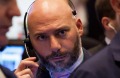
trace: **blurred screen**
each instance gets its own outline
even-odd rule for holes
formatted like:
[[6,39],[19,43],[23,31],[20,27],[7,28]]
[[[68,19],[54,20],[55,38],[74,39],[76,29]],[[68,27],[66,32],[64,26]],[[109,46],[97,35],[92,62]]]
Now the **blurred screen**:
[[22,55],[24,51],[24,46],[20,45],[10,45],[6,46],[4,50],[1,52],[0,53],[0,64],[10,69],[11,71],[17,68],[22,58]]

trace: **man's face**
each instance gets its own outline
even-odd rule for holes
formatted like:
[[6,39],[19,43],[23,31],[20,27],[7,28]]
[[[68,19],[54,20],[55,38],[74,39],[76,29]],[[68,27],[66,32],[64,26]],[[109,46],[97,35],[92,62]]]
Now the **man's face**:
[[44,65],[49,69],[53,70],[54,71],[62,71],[68,68],[77,60],[80,53],[79,50],[80,46],[79,45],[79,35],[80,37],[79,30],[82,30],[78,28],[77,27],[76,20],[72,18],[71,17],[66,15],[67,16],[60,16],[51,17],[46,19],[45,16],[42,20],[39,18],[34,18],[30,21],[29,28],[29,32],[31,41],[35,49],[40,56],[41,60],[43,64]]
[[0,47],[1,47],[7,44],[6,32],[8,32],[9,28],[12,24],[12,20],[13,16],[19,16],[20,14],[19,10],[16,3],[16,0],[0,0]]
[[116,17],[117,23],[118,24],[117,31],[120,31],[120,9],[118,5],[120,5],[120,0],[110,0],[111,5],[113,9],[116,13]]

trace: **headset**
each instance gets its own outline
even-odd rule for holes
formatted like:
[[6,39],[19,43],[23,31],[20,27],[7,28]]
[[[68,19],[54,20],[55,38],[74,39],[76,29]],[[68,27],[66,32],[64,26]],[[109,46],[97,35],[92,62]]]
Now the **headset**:
[[[24,16],[24,22],[23,20],[24,27],[24,31],[25,37],[24,42],[25,50],[27,51],[25,51],[28,57],[31,57],[32,55],[36,57],[36,61],[40,60],[39,59],[39,57],[36,51],[34,51],[34,49],[31,43],[30,38],[27,31],[27,17],[29,10],[30,9],[32,5],[35,1],[33,2],[32,3],[29,7],[27,11]],[[33,54],[28,53],[31,52]]]
[[[37,60],[41,60],[40,59],[37,52],[35,51],[31,43],[30,38],[27,31],[27,17],[29,12],[29,8],[30,9],[32,5],[35,1],[29,6],[29,7],[27,11],[24,16],[24,29],[25,37],[24,44],[26,51],[28,57],[32,57],[29,55],[31,54],[27,52],[31,51],[35,53],[36,54],[32,54],[36,56]],[[75,9],[75,7],[71,0],[69,0],[68,3],[72,10],[72,14],[75,16],[77,13]]]

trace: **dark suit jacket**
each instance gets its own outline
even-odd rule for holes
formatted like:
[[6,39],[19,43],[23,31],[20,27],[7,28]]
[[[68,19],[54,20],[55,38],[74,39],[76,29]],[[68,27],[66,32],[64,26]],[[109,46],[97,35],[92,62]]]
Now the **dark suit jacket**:
[[102,41],[102,42],[95,46],[87,50],[93,55],[97,53],[106,47],[107,45],[105,41]]
[[81,40],[82,42],[82,46],[87,50],[92,48],[100,44],[100,42],[99,41],[92,38],[86,36],[82,36]]
[[[37,78],[51,78],[48,71],[43,67],[39,67],[37,75]],[[84,58],[84,59],[82,63],[87,60],[90,56],[90,54],[84,49],[83,48]]]
[[11,71],[7,68],[0,65],[0,68],[6,77],[7,78],[16,78],[12,71]]
[[109,46],[108,46],[103,50],[94,56],[90,59],[88,60],[83,64],[82,64],[80,68],[76,69],[70,78],[120,78],[120,31],[115,37]]

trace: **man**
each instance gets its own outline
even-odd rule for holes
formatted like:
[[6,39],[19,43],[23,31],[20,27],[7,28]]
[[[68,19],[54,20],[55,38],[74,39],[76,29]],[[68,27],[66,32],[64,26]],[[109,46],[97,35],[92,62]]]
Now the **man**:
[[[75,73],[77,74],[72,75],[76,78],[120,78],[120,29],[117,30],[119,31],[117,33],[109,45],[104,49],[90,59],[80,66],[82,67],[77,70],[79,71]],[[118,0],[109,0],[109,1],[112,5],[112,6],[115,11],[117,15],[117,22],[118,24],[120,20],[120,7],[119,9],[120,1]],[[119,27],[117,28],[120,28],[120,23],[119,26]]]
[[[105,46],[109,45],[111,41],[117,32],[118,32],[119,28],[118,29],[119,26],[116,20],[117,20],[117,17],[115,12],[111,6],[109,0],[96,0],[95,6],[98,19],[99,19],[100,24],[103,24],[100,26],[104,26],[103,27],[105,38],[104,37],[103,42],[96,46],[88,50],[91,52],[93,53],[91,54],[95,54],[99,51],[102,50]],[[106,7],[103,6],[106,5]]]
[[[81,37],[83,31],[82,29],[82,25],[80,19],[76,18],[72,12],[72,10],[70,6],[68,5],[68,1],[66,0],[36,0],[31,6],[29,11],[27,21],[29,33],[29,37],[33,47],[36,51],[39,57],[39,63],[34,62],[34,61],[36,58],[35,57],[31,57],[21,61],[20,65],[18,67],[15,72],[16,76],[18,77],[22,77],[41,78],[68,78],[74,70],[80,66],[89,56],[87,52],[86,54],[86,51],[82,49],[81,42],[79,37]],[[42,67],[43,65],[44,67],[44,68]],[[27,69],[26,67],[27,65]],[[38,67],[39,65],[39,69]]]
[[[8,42],[7,38],[6,37],[6,32],[8,32],[9,28],[12,24],[12,20],[13,16],[20,16],[20,12],[17,5],[16,0],[0,0],[0,50],[2,50],[2,49]],[[0,78],[14,78],[15,77],[13,73],[8,69],[0,65]]]

